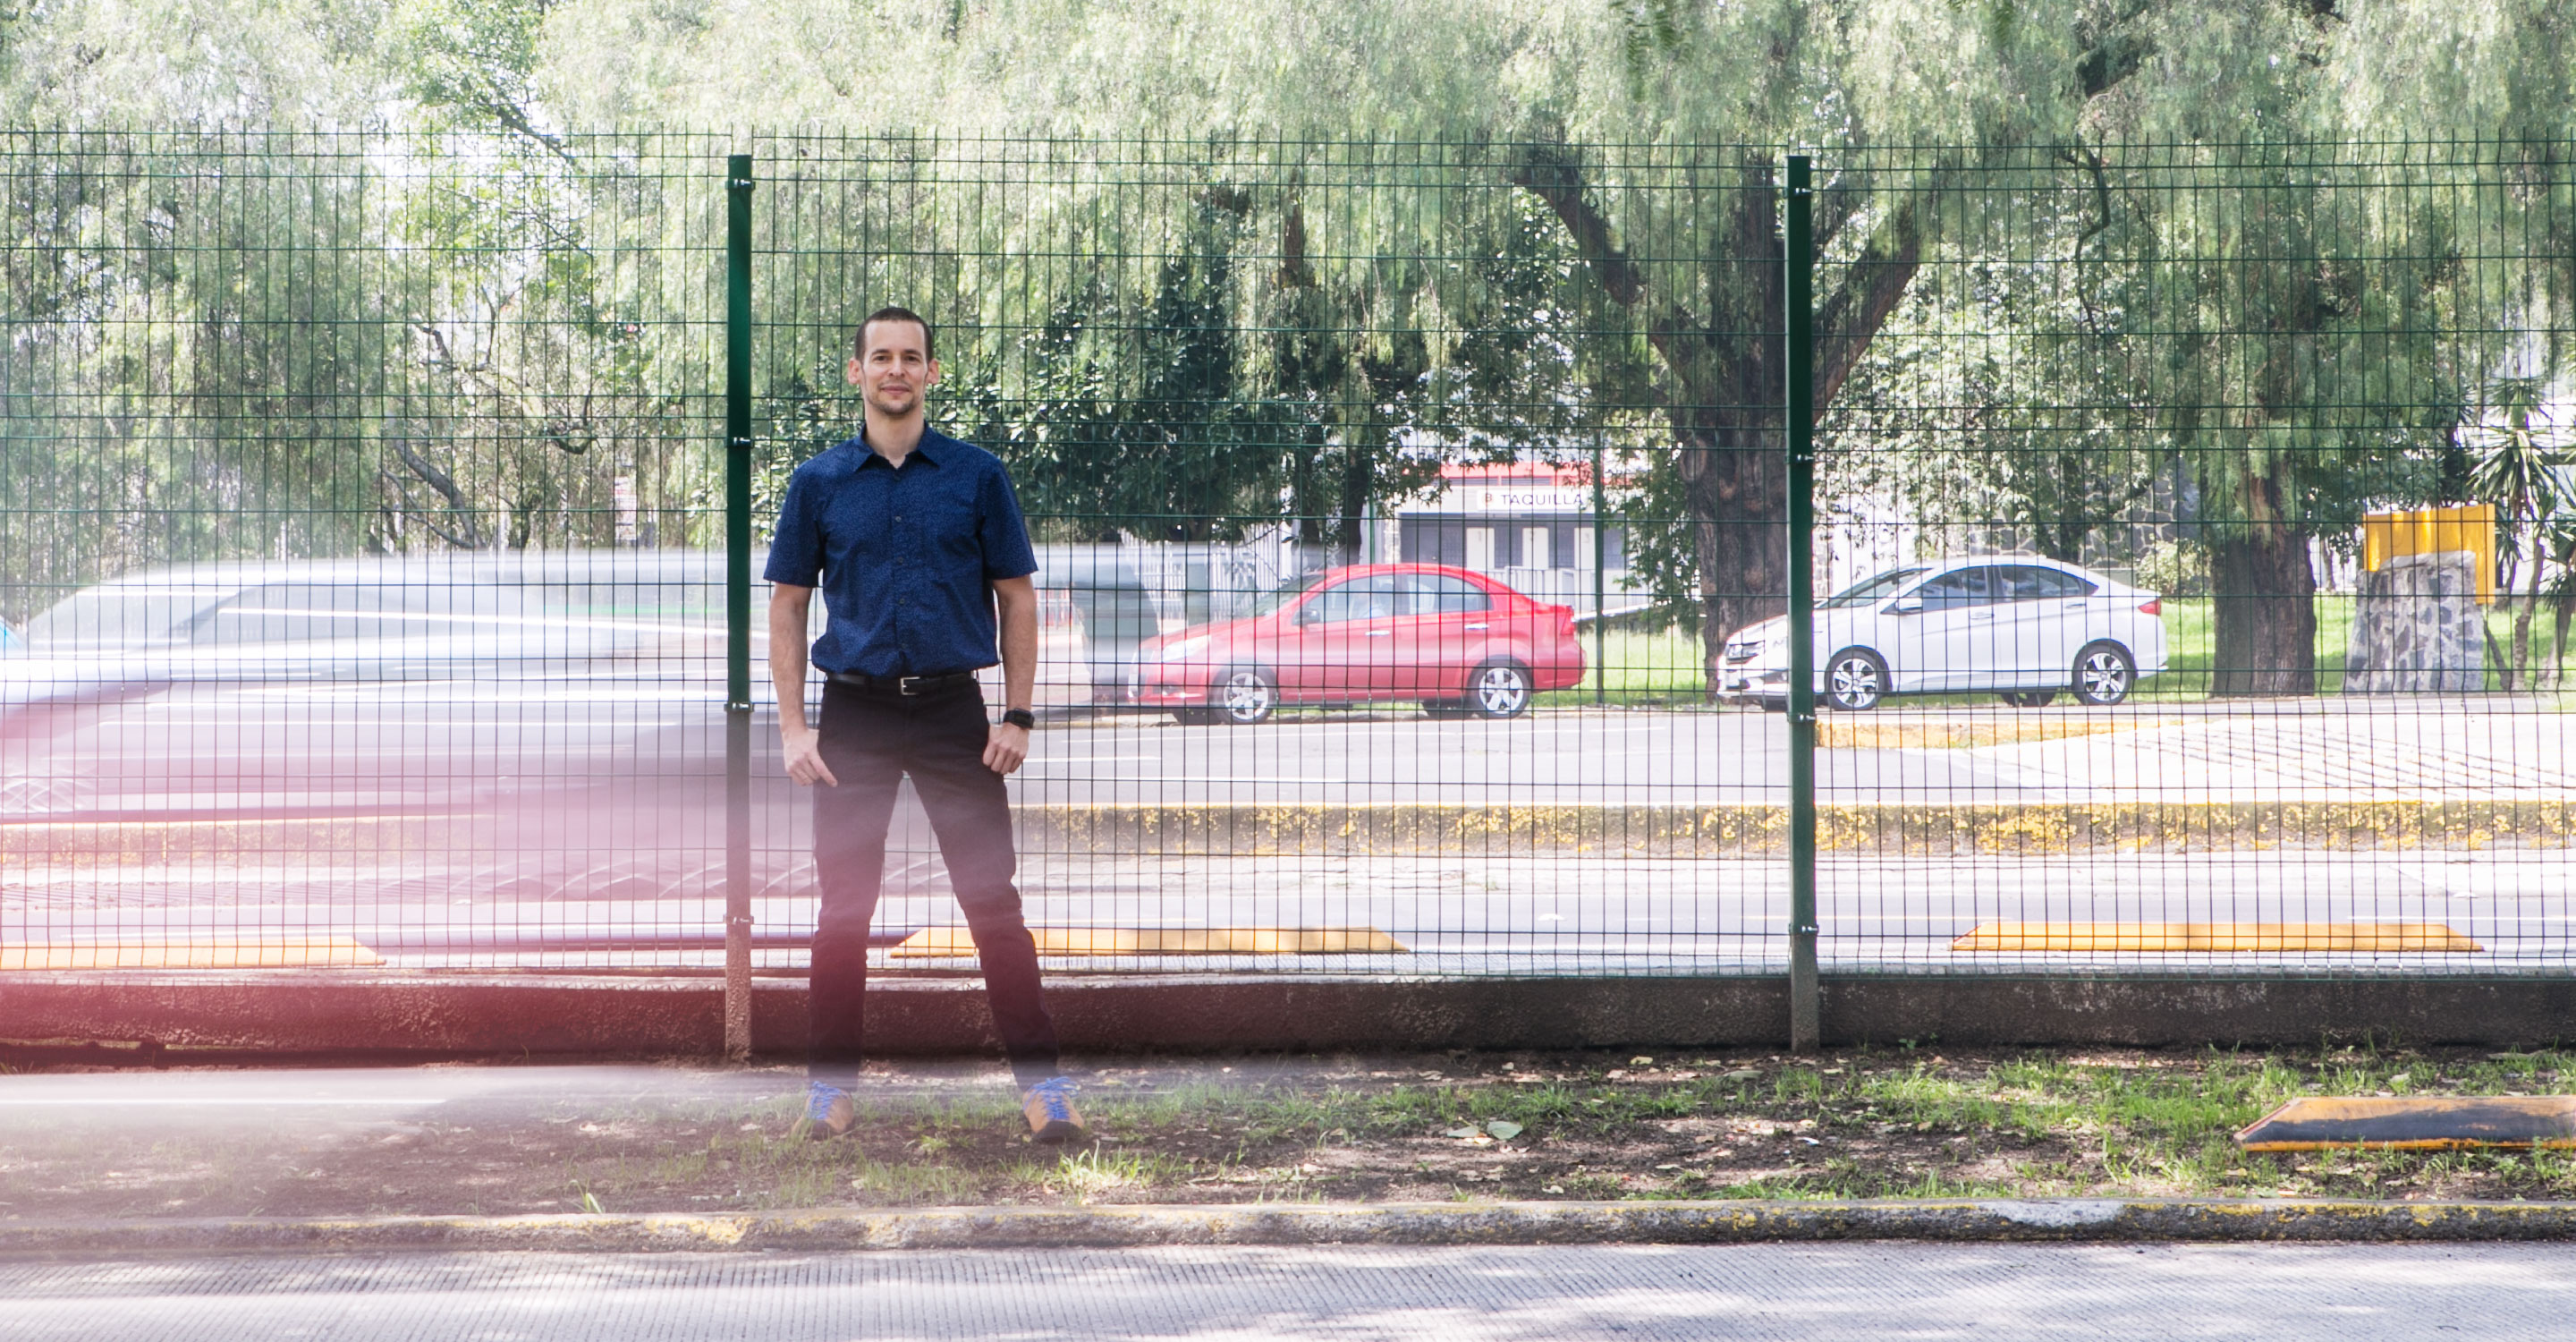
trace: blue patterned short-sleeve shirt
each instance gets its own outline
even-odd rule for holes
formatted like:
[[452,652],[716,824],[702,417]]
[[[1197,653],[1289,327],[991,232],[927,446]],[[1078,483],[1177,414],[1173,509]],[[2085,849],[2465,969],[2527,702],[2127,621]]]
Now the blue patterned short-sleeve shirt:
[[764,575],[769,582],[822,589],[828,614],[825,632],[810,651],[813,664],[826,671],[884,676],[945,674],[990,666],[998,662],[996,618],[987,583],[1034,574],[1037,564],[1014,489],[1000,460],[979,448],[928,429],[900,470],[853,437],[801,465],[790,479]]

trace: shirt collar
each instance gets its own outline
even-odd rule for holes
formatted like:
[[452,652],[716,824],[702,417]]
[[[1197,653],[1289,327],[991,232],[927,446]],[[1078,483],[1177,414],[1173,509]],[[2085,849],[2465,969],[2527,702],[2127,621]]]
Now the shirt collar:
[[[925,426],[921,437],[906,461],[918,460],[937,466],[939,452],[949,440],[935,429]],[[887,465],[885,459],[874,451],[867,441],[863,427],[860,434],[849,440],[849,445],[862,456],[861,469],[871,465]]]

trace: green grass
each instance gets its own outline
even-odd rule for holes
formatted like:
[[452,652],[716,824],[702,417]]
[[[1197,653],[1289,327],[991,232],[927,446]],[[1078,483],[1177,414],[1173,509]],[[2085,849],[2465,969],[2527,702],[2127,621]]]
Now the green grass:
[[1698,637],[1673,630],[1651,631],[1617,628],[1601,631],[1598,644],[1595,633],[1587,628],[1577,632],[1586,662],[1586,676],[1573,688],[1539,695],[1535,701],[1542,706],[1576,706],[1594,703],[1597,695],[1605,702],[1624,704],[1699,702],[1705,698],[1706,678],[1703,647]]

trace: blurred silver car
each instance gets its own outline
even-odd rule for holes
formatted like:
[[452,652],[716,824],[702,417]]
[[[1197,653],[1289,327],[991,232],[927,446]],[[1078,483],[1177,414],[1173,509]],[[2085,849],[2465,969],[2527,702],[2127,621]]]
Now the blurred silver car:
[[[2066,690],[2088,706],[2110,706],[2125,700],[2138,682],[2167,668],[2167,645],[2158,596],[2070,564],[2030,555],[1991,555],[1900,567],[1874,575],[1817,605],[1813,662],[1820,700],[1844,711],[1868,710],[1890,694],[1997,692],[2016,706],[2042,707]],[[1788,650],[1786,617],[1775,617],[1732,634],[1725,644],[1720,671],[1720,695],[1777,705],[1787,698]]]
[[[38,614],[0,655],[0,711],[34,704],[118,699],[178,686],[484,679],[573,672],[619,680],[692,681],[720,701],[724,676],[724,555],[702,551],[613,550],[458,554],[173,566],[133,573],[94,585]],[[1139,645],[1159,631],[1150,596],[1117,545],[1038,547],[1041,630],[1039,704],[1052,708],[1123,703]],[[775,702],[766,664],[765,584],[754,583],[753,701]],[[816,633],[825,614],[815,603]]]
[[174,566],[129,574],[85,589],[32,618],[18,647],[0,662],[0,709],[52,702],[109,699],[180,685],[403,680],[587,664],[604,658],[703,661],[722,657],[722,559],[701,553],[629,551],[480,554]]

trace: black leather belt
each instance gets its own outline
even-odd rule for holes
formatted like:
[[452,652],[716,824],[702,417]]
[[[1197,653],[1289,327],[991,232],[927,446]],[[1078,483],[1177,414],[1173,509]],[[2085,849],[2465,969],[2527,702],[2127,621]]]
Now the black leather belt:
[[855,688],[893,692],[907,696],[925,694],[975,680],[975,671],[965,671],[923,676],[880,677],[856,673],[828,672],[824,673],[829,681]]

